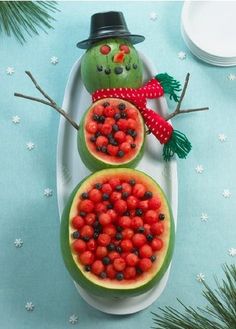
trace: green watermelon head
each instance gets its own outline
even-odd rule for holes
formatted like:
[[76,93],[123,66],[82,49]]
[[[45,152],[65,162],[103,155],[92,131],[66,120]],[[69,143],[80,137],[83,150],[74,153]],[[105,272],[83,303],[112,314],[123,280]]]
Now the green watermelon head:
[[104,39],[94,44],[87,50],[82,59],[81,68],[82,79],[85,86],[89,93],[91,93],[99,89],[126,87],[136,88],[141,86],[143,69],[141,60],[137,51],[134,47],[128,40],[117,38],[112,38],[108,39]]

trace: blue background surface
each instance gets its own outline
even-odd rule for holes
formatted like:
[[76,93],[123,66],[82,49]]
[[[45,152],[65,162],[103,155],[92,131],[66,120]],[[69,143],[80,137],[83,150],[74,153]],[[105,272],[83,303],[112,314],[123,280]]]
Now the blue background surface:
[[[213,273],[222,276],[221,264],[235,262],[235,258],[229,255],[228,248],[236,248],[235,234],[236,224],[235,218],[236,206],[235,150],[236,140],[235,130],[236,122],[236,80],[230,81],[227,76],[231,73],[236,74],[236,68],[219,68],[202,63],[192,56],[183,42],[180,31],[181,2],[59,2],[61,12],[56,14],[55,30],[31,39],[22,47],[14,39],[0,35],[0,150],[1,154],[0,193],[1,206],[0,219],[0,327],[10,329],[45,328],[70,328],[69,318],[72,313],[78,315],[80,321],[73,327],[84,328],[91,328],[96,324],[97,329],[135,328],[138,323],[139,329],[147,329],[153,324],[150,312],[166,305],[179,306],[176,297],[193,306],[206,304],[201,295],[202,284],[196,280],[196,275],[202,271],[207,282],[213,285]],[[68,76],[73,64],[83,52],[75,47],[76,42],[88,37],[90,17],[95,11],[122,10],[131,32],[146,35],[146,41],[136,46],[157,66],[159,72],[167,72],[183,82],[187,72],[191,73],[191,80],[183,106],[184,108],[209,106],[211,111],[180,116],[173,120],[175,128],[187,134],[194,148],[186,160],[178,160],[179,198],[178,226],[175,250],[169,282],[162,296],[149,308],[134,315],[118,317],[104,314],[91,308],[79,296],[62,262],[59,243],[59,223],[56,192],[56,150],[59,116],[51,110],[42,105],[15,98],[12,93],[18,91],[33,95],[38,95],[28,77],[24,74],[24,70],[30,70],[48,93],[61,105]],[[27,312],[24,305],[31,300],[35,306],[34,312]],[[17,237],[24,241],[23,248],[15,248],[14,242]],[[46,198],[43,191],[47,187],[53,190],[53,196]],[[6,74],[6,69],[9,65],[15,68],[15,73],[11,76]],[[221,195],[224,189],[230,189],[231,198],[225,198]],[[224,133],[228,138],[223,144],[218,138],[218,133]],[[50,63],[51,56],[59,57],[59,63],[55,66]],[[32,151],[27,150],[26,145],[30,140],[36,145]],[[156,22],[149,19],[150,12],[156,12],[158,16]],[[12,123],[12,118],[16,114],[22,119],[19,124]],[[200,164],[205,168],[202,174],[196,173],[195,168]],[[180,51],[186,52],[187,58],[181,61],[178,57]],[[201,213],[207,213],[209,218],[207,222],[201,221]],[[170,104],[170,108],[174,110],[174,104]]]

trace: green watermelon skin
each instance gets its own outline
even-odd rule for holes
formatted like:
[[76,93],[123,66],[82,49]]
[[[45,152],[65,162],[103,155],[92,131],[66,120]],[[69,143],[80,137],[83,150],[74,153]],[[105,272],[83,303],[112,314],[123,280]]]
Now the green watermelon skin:
[[[105,39],[91,46],[82,57],[81,66],[81,72],[82,80],[88,92],[92,93],[98,89],[128,87],[133,88],[137,88],[142,85],[143,69],[142,62],[137,51],[131,43],[124,39],[113,38],[111,39]],[[130,48],[130,53],[125,55],[123,63],[116,63],[113,61],[114,57],[119,51],[120,45],[126,45]],[[108,45],[112,50],[106,55],[101,54],[100,49],[101,45]],[[115,68],[119,67],[122,73],[118,74],[115,73]],[[102,67],[101,71],[97,70]],[[109,73],[108,75],[106,69]]]

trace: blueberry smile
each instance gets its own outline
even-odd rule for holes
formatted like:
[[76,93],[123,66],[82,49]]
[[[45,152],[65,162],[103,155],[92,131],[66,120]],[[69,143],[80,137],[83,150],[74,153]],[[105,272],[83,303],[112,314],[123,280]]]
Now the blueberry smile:
[[[104,69],[102,65],[97,65],[96,68],[97,66],[97,71],[100,72],[104,71],[106,75],[107,75],[111,74],[111,70],[110,68],[106,68]],[[124,69],[122,67],[118,66],[114,68],[114,73],[118,75],[123,73]],[[138,67],[138,65],[134,63],[131,68],[131,65],[129,64],[128,63],[125,67],[126,71],[130,71],[132,67],[134,69],[136,70]]]

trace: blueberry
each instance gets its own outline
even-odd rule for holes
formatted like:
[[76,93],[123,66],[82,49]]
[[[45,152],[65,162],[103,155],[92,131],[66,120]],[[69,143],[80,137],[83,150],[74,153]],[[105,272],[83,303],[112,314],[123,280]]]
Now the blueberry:
[[131,148],[134,148],[132,149],[136,148],[136,144],[135,143],[132,143],[130,144]]
[[126,70],[128,71],[132,68],[131,67],[128,63],[126,66]]
[[106,271],[105,273],[104,271],[100,273],[99,276],[100,278],[105,279],[107,276]]
[[125,199],[127,199],[129,195],[129,193],[127,192],[123,192],[122,194],[122,198]]
[[153,263],[156,259],[156,256],[154,255],[153,254],[150,258],[150,259]]
[[90,270],[91,272],[91,266],[90,265],[86,265],[85,267],[85,271],[89,272]]
[[114,116],[114,118],[117,122],[121,117],[122,116],[118,113],[117,112]]
[[117,185],[115,188],[116,191],[122,191],[123,188],[122,185]]
[[102,72],[103,71],[103,67],[101,65],[97,65],[97,70],[98,72]]
[[118,145],[118,142],[114,139],[112,139],[110,143],[111,145],[116,146]]
[[130,185],[133,186],[137,183],[136,182],[135,179],[130,179],[129,182]]
[[75,231],[72,233],[72,237],[75,239],[78,239],[80,236],[80,232],[79,231]]
[[101,148],[101,146],[97,146],[96,149],[97,151],[101,151],[102,146]]
[[106,146],[102,146],[101,150],[102,152],[103,153],[107,153],[107,147]]
[[141,275],[143,272],[140,268],[137,268],[136,270],[137,274]]
[[135,210],[135,214],[138,216],[142,216],[143,214],[143,213],[142,209],[138,208]]
[[84,236],[83,239],[86,243],[87,242],[90,240],[90,237],[88,236]]
[[99,115],[98,114],[94,114],[93,117],[94,122],[95,121],[99,121]]
[[165,215],[162,213],[159,214],[159,219],[162,220],[166,219],[165,218]]
[[128,211],[126,211],[126,213],[125,211],[123,215],[126,216],[130,216],[130,212]]
[[145,232],[145,228],[142,226],[141,226],[137,228],[137,232],[140,233],[144,233]]
[[94,136],[93,135],[90,139],[91,142],[94,143],[96,142],[96,137]]
[[112,243],[110,243],[107,247],[108,251],[114,251],[115,249],[115,245]]
[[108,139],[112,139],[113,138],[113,134],[111,133],[107,135]]
[[86,215],[86,213],[82,211],[78,214],[82,217],[85,217]]
[[148,199],[152,198],[153,194],[151,191],[146,191],[144,195],[145,200],[146,199]]
[[115,238],[117,240],[122,240],[123,237],[121,233],[116,233]]
[[105,117],[102,115],[101,115],[98,120],[100,123],[104,123],[105,121]]
[[124,152],[121,150],[119,150],[117,154],[117,156],[121,158],[122,157],[124,156]]
[[104,257],[102,260],[102,261],[104,265],[108,265],[110,262],[110,258],[108,257]]
[[107,207],[108,211],[110,209],[113,209],[113,205],[112,204],[108,204]]
[[117,226],[116,229],[119,233],[120,232],[124,229],[120,226]]
[[99,233],[97,232],[96,231],[93,235],[93,237],[95,240],[98,239]]
[[109,106],[111,104],[109,102],[105,102],[102,104],[104,108]]
[[116,250],[119,254],[120,253],[122,252],[122,248],[120,246],[116,246]]
[[124,276],[122,272],[118,272],[116,275],[116,279],[119,281],[123,280],[124,278]]
[[133,253],[138,256],[139,254],[139,253],[138,249],[134,248],[133,247],[132,253]]
[[96,138],[100,136],[101,136],[101,132],[97,131],[95,134],[95,136]]
[[137,64],[133,64],[133,68],[136,69],[137,69],[138,65]]
[[97,183],[93,186],[97,189],[100,190],[102,188],[102,184],[101,183]]
[[81,195],[81,198],[84,199],[88,199],[88,193],[87,192],[83,192]]
[[109,75],[111,73],[111,69],[110,68],[106,68],[105,70],[105,74]]
[[102,196],[103,201],[105,201],[109,200],[109,195],[106,193],[105,192]]
[[126,106],[125,103],[121,103],[118,105],[118,109],[122,111],[125,110]]
[[113,131],[117,132],[119,129],[118,125],[116,124],[115,123],[112,127]]
[[153,235],[151,234],[147,234],[147,236],[146,237],[149,242],[151,242],[153,239]]
[[127,117],[127,114],[124,112],[121,113],[121,118],[124,119],[128,118]]
[[123,68],[121,67],[115,67],[114,72],[116,73],[114,74],[118,74],[117,75],[122,73],[123,72]]

